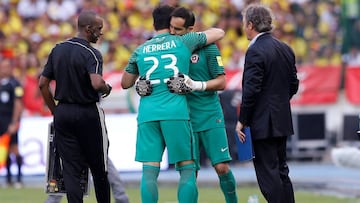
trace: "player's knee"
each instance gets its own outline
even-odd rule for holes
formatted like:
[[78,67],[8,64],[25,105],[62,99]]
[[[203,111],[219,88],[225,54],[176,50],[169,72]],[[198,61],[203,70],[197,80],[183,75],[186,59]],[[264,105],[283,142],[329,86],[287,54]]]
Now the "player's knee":
[[223,175],[227,173],[228,173],[229,169],[229,165],[226,163],[219,163],[214,166],[215,170],[218,175]]

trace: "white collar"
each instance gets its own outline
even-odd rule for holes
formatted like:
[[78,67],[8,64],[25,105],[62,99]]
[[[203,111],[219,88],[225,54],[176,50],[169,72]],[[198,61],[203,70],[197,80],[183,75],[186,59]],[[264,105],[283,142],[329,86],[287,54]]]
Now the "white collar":
[[262,33],[258,33],[250,42],[248,46],[249,47],[255,43],[258,37],[266,33],[264,32],[260,32]]

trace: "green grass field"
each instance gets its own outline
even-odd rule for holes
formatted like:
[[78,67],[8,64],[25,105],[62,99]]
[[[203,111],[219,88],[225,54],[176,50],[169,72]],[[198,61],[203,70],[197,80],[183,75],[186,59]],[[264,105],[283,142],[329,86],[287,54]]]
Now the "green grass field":
[[[43,203],[46,198],[46,194],[44,193],[43,189],[39,188],[27,188],[19,189],[5,188],[0,190],[0,203]],[[342,198],[333,196],[317,194],[317,193],[301,191],[296,191],[295,194],[297,203],[360,203],[360,199],[350,198]],[[199,187],[199,203],[220,203],[224,202],[222,194],[219,188],[215,187]],[[173,186],[161,186],[159,189],[159,203],[176,203],[176,188]],[[259,196],[259,203],[266,203],[259,192],[258,188],[250,187],[238,187],[239,203],[246,203],[249,195],[256,194]],[[126,190],[129,196],[131,203],[140,203],[140,194],[138,188],[132,187],[127,187]],[[89,197],[84,197],[84,203],[96,203],[94,192],[93,188],[91,188]],[[66,203],[66,198],[63,198],[62,203]]]

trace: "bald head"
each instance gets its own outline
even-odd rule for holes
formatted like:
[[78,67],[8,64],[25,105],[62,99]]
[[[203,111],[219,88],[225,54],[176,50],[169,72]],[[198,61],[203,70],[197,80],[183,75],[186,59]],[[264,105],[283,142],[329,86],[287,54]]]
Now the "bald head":
[[101,35],[103,35],[102,31],[101,31],[103,27],[103,19],[96,13],[92,11],[84,11],[82,12],[81,12],[78,18],[78,28],[79,34],[78,32],[78,37],[85,39],[90,42],[92,43],[96,43]]
[[85,28],[88,25],[92,25],[94,23],[97,16],[97,14],[95,12],[91,11],[83,11],[85,12],[81,12],[78,18],[78,27],[80,30]]

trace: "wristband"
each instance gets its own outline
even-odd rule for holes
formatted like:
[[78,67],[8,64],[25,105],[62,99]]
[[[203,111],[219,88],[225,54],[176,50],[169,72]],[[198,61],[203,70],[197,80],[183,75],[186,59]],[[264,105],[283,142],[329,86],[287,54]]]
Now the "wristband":
[[203,84],[201,91],[205,91],[207,87],[207,85],[206,81],[202,81],[202,86]]
[[196,91],[205,91],[207,86],[205,81],[194,81],[191,83],[193,83],[191,88]]

